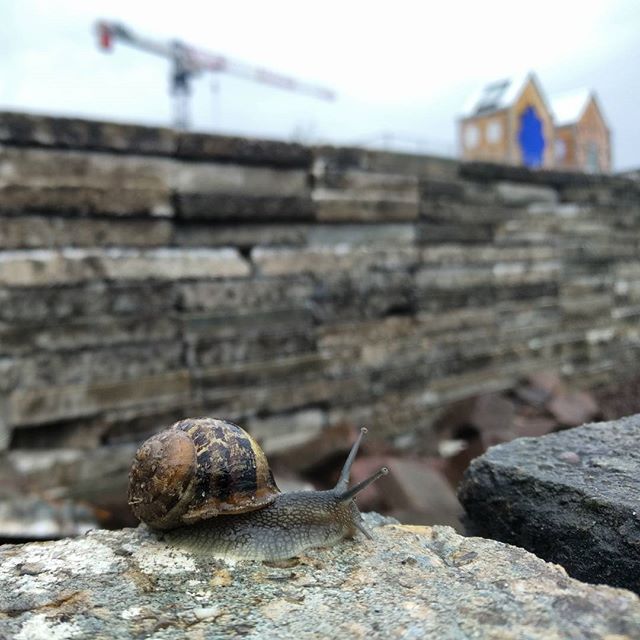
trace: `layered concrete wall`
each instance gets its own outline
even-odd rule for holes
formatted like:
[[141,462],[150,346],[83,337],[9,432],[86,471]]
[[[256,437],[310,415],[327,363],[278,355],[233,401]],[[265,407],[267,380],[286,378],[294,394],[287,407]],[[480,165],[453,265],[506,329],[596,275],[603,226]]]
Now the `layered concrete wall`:
[[556,368],[584,386],[622,375],[635,364],[640,346],[640,185],[621,179],[523,170],[489,165],[462,165],[450,160],[339,148],[311,148],[274,142],[178,133],[168,130],[0,113],[0,439],[2,447],[95,445],[133,440],[184,415],[215,414],[239,421],[263,440],[268,451],[337,423],[367,424],[382,438],[429,431],[435,417],[451,400],[506,387],[533,370]]

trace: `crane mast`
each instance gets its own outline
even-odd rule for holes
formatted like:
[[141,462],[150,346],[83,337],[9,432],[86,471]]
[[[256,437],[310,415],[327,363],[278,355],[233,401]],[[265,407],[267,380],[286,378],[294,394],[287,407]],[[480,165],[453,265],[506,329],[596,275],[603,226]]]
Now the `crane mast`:
[[281,89],[300,93],[311,97],[330,101],[335,99],[334,91],[275,72],[226,57],[222,55],[202,50],[177,40],[163,41],[143,36],[118,22],[100,20],[96,25],[100,48],[105,51],[112,50],[114,41],[119,40],[136,48],[169,59],[172,65],[170,93],[174,96],[174,123],[177,128],[186,129],[189,123],[189,100],[191,79],[202,72],[225,73]]

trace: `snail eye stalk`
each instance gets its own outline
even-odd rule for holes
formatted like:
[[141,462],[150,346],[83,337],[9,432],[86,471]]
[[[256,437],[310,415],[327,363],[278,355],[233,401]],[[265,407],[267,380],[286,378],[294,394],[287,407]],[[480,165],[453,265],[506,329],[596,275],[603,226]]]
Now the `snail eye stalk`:
[[363,437],[367,432],[367,428],[361,427],[358,437],[352,447],[342,470],[338,481],[335,487],[335,492],[343,492],[347,490],[351,468],[360,446]]
[[383,467],[373,474],[353,487],[344,491],[338,493],[338,499],[342,502],[351,500],[360,492],[381,477],[386,476],[389,472],[388,467]]

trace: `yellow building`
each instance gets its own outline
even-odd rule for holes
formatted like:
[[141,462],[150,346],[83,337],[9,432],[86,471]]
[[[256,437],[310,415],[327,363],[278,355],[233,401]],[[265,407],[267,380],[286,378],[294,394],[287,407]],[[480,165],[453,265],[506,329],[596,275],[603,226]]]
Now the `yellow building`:
[[459,122],[460,153],[463,160],[485,161],[546,168],[554,167],[554,142],[555,134],[552,112],[534,73],[530,73],[522,77],[509,79],[489,84],[469,100]]
[[459,120],[459,148],[461,158],[466,161],[482,161],[525,166],[533,168],[556,168],[562,170],[607,173],[611,172],[611,134],[599,102],[594,92],[585,89],[559,95],[548,101],[534,73],[530,73],[524,76],[492,83],[470,98]]
[[584,171],[594,173],[609,173],[611,169],[611,154],[610,131],[594,92],[585,89],[552,97],[551,102],[556,129],[555,156],[555,166],[560,169]]

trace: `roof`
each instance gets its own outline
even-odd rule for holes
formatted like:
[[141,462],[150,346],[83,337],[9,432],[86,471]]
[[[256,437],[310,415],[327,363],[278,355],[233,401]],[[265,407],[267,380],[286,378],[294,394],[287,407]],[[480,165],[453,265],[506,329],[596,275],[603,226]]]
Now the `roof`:
[[579,89],[573,91],[560,94],[551,97],[551,107],[554,117],[556,126],[564,126],[574,124],[578,122],[582,116],[592,96],[592,92],[588,89]]
[[470,96],[465,105],[461,114],[463,118],[489,113],[507,108],[515,102],[523,90],[527,82],[532,78],[535,82],[535,77],[531,72],[510,78],[504,79],[488,84],[481,89]]

